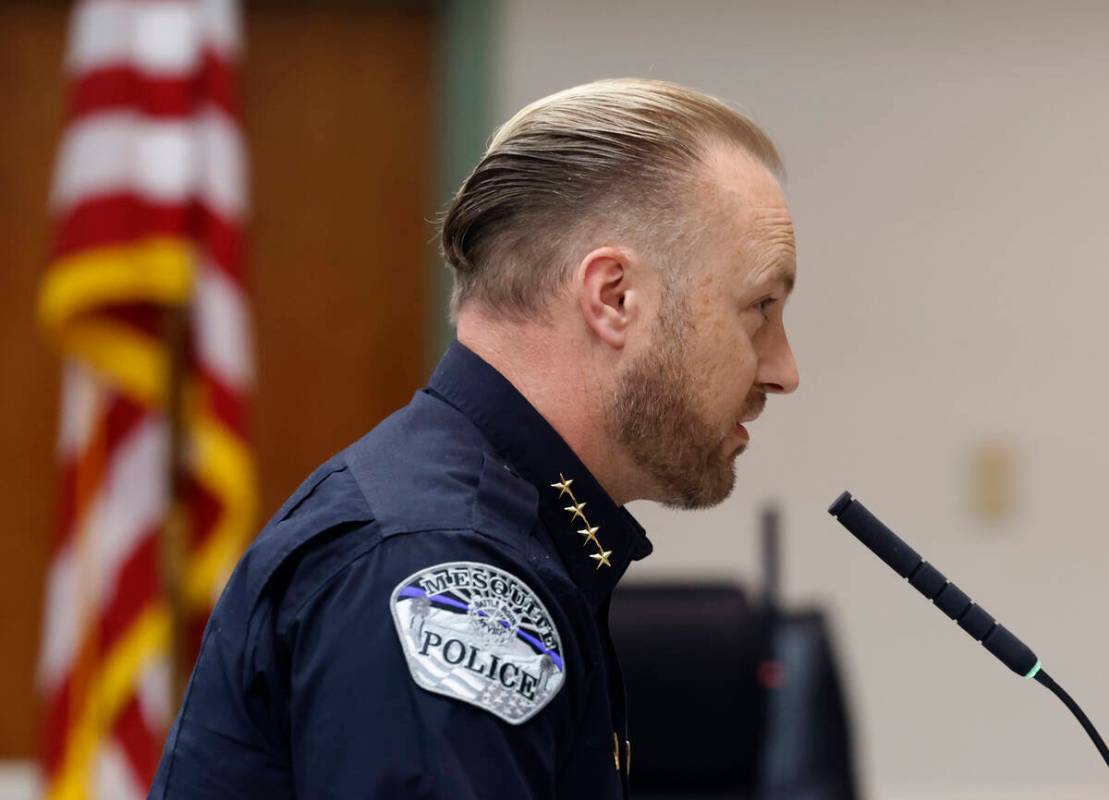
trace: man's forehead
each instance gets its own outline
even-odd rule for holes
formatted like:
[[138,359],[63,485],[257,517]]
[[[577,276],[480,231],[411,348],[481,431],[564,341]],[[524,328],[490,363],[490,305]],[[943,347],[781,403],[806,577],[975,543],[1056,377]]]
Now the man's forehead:
[[731,196],[733,201],[752,206],[783,204],[784,200],[778,179],[768,166],[755,156],[738,146],[725,144],[710,147],[704,154],[704,174],[723,194]]
[[777,177],[764,165],[750,154],[735,147],[713,148],[706,160],[709,177],[714,189],[708,196],[713,198],[720,225],[718,241],[727,249],[738,250],[737,254],[746,267],[743,281],[746,285],[780,283],[791,289],[795,281],[796,261],[794,229],[789,208]]
[[750,206],[745,209],[744,220],[748,238],[759,241],[766,246],[780,249],[789,253],[795,252],[795,239],[792,218],[788,208],[784,203],[765,206]]
[[792,223],[787,202],[777,177],[763,164],[746,152],[733,148],[717,150],[707,160],[709,182],[715,191],[710,193],[714,202],[728,216],[744,227],[775,228],[782,229],[776,235],[788,234],[792,240]]
[[790,212],[779,189],[776,197],[766,204],[746,205],[736,212],[735,244],[742,262],[748,266],[743,282],[748,285],[783,284],[787,292],[792,291],[796,278],[796,246],[794,229]]

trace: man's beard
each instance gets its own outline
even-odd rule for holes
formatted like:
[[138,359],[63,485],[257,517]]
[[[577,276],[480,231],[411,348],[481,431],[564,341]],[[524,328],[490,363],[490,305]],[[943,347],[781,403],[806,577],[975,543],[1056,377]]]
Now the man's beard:
[[[655,499],[670,507],[693,509],[715,506],[729,496],[735,485],[735,452],[726,454],[722,446],[726,434],[713,427],[696,405],[693,395],[697,382],[687,368],[685,341],[689,327],[684,308],[667,305],[660,314],[654,337],[654,345],[618,378],[606,416],[609,434],[621,445],[652,485]],[[745,410],[761,408],[766,396],[755,390],[747,399]]]

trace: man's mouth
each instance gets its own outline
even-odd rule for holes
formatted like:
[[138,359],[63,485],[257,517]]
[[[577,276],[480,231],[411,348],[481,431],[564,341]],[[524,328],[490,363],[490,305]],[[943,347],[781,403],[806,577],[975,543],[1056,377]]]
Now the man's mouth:
[[761,414],[765,405],[765,396],[762,396],[754,403],[750,405],[746,411],[735,423],[735,431],[745,442],[750,440],[750,435],[744,424],[756,420]]

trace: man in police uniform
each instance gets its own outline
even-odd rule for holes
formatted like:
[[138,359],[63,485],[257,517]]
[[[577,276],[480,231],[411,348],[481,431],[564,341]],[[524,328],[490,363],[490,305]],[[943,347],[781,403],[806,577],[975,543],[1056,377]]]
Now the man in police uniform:
[[280,509],[240,562],[212,616],[182,707],[167,742],[151,798],[427,798],[625,798],[632,759],[621,678],[606,623],[611,592],[632,561],[648,555],[652,545],[623,504],[639,497],[692,509],[722,502],[734,485],[734,463],[768,394],[795,390],[799,379],[781,316],[795,274],[793,227],[777,178],[781,166],[772,144],[752,122],[712,98],[663,81],[623,80],[592,83],[539,100],[504,125],[450,206],[443,224],[443,249],[456,274],[452,307],[459,337],[413,402],[317,470]]

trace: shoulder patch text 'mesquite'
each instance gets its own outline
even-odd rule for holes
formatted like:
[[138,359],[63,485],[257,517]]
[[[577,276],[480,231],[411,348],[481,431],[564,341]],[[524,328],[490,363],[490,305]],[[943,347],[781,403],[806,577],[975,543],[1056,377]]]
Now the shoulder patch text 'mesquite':
[[555,696],[566,679],[560,637],[546,608],[529,586],[512,574],[488,565],[471,562],[449,562],[421,570],[400,583],[393,592],[390,603],[397,630],[413,679],[422,688],[478,706],[515,726],[529,720]]

